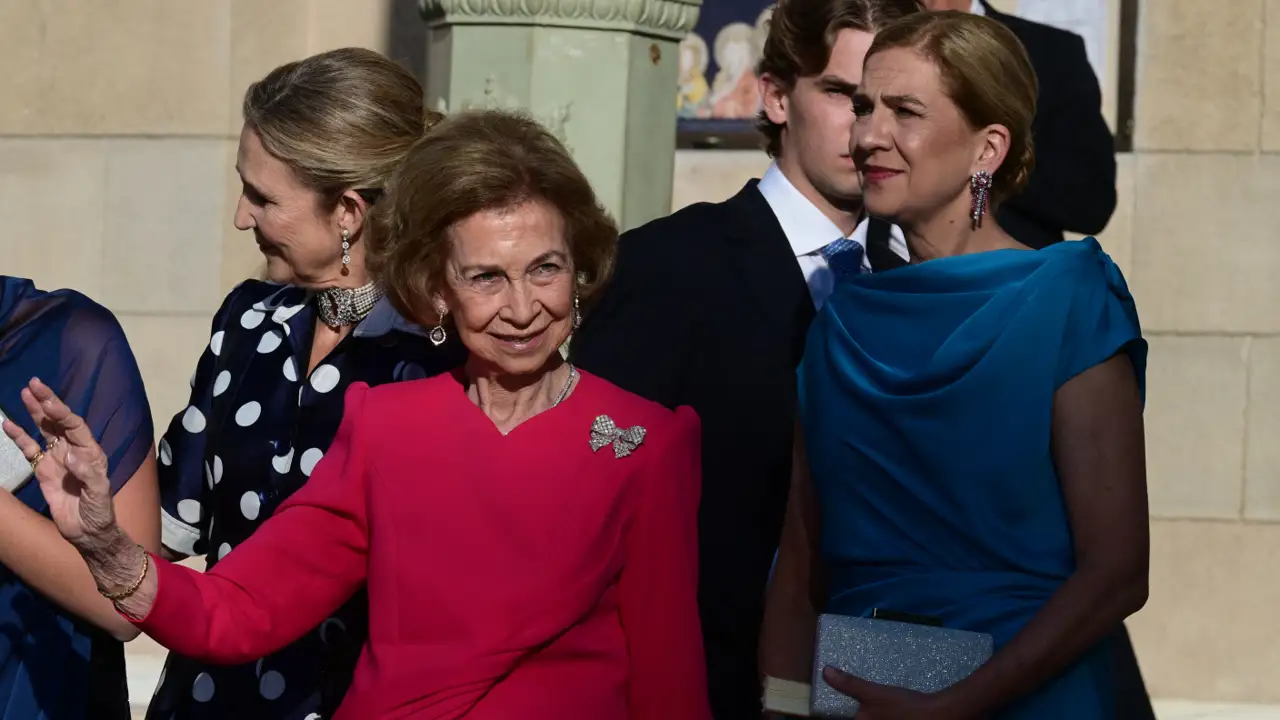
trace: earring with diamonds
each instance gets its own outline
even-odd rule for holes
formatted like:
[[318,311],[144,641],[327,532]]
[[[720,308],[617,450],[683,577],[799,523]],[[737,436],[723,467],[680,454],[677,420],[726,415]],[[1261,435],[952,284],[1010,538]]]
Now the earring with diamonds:
[[573,309],[571,319],[572,327],[575,331],[580,327],[582,320],[579,303],[579,297],[576,290],[573,297]]
[[432,328],[428,334],[428,338],[433,345],[438,347],[444,343],[448,337],[443,325],[445,314],[444,312],[439,312],[439,319],[437,325]]
[[349,265],[351,260],[349,252],[350,248],[349,235],[349,230],[344,228],[342,231],[342,240],[341,244],[342,250],[342,262],[341,275],[346,276],[350,274]]
[[971,220],[973,229],[981,228],[981,218],[988,213],[989,206],[989,197],[992,180],[991,174],[984,170],[980,170],[971,177]]

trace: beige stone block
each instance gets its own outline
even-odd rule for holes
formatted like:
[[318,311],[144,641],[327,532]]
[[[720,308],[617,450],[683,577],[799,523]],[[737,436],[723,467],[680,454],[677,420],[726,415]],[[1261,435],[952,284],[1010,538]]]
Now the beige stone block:
[[345,47],[362,47],[386,52],[390,33],[390,21],[394,0],[309,0],[309,31],[308,52],[315,53]]
[[1137,160],[1132,284],[1147,331],[1272,333],[1280,330],[1280,243],[1275,242],[1272,229],[1280,226],[1280,157],[1207,154],[1139,154]]
[[[1098,241],[1128,279],[1132,273],[1134,212],[1136,201],[1136,156],[1131,153],[1117,154],[1117,206],[1104,231],[1097,236]],[[1068,233],[1068,239],[1080,239],[1078,234]]]
[[108,141],[106,148],[107,163],[104,256],[104,302],[116,312],[212,313],[220,303],[221,226],[224,220],[226,140],[120,140]]
[[0,105],[0,133],[50,134],[221,134],[226,126],[225,92],[228,85],[229,9],[228,1],[174,2],[167,0],[117,0],[107,3],[87,3],[74,0],[10,0],[0,4],[0,26],[6,29],[0,48],[0,66],[5,67],[4,100]]
[[213,313],[207,315],[153,315],[118,313],[117,316],[125,332],[142,374],[152,412],[157,438],[163,434],[174,415],[183,410],[188,403],[191,388],[190,382],[198,360],[209,341],[209,331]]
[[1135,117],[1135,146],[1141,150],[1198,150],[1202,151],[1253,150],[1259,146],[1262,100],[1263,0],[1232,0],[1228,3],[1199,0],[1161,0],[1142,3],[1138,43],[1139,52]]
[[5,218],[4,231],[0,235],[4,274],[31,278],[43,289],[70,287],[101,300],[103,272],[103,228],[105,160],[102,142],[96,140],[43,138],[19,139],[0,139],[0,216]]
[[1225,701],[1280,702],[1280,683],[1276,683],[1276,669],[1280,667],[1280,613],[1280,572],[1280,524],[1157,520],[1152,522],[1151,586],[1149,605],[1128,623],[1150,695],[1156,697]]
[[225,132],[234,137],[238,136],[242,122],[241,108],[245,92],[250,84],[261,79],[269,72],[280,65],[302,59],[308,55],[310,20],[310,0],[228,0],[230,9],[230,60],[229,97],[224,96],[228,109]]
[[1177,518],[1239,518],[1242,499],[1244,419],[1246,396],[1247,339],[1223,337],[1150,337],[1146,421],[1148,483],[1151,514],[1156,517]]
[[1245,486],[1245,518],[1250,519],[1280,521],[1280,338],[1252,338],[1249,356],[1249,389],[1247,423]]
[[1273,151],[1280,150],[1280,0],[1266,0],[1265,16],[1267,21],[1264,30],[1264,69],[1263,74],[1265,85],[1263,89],[1262,146],[1263,151]]
[[749,179],[761,177],[770,165],[770,159],[762,150],[676,150],[672,207],[673,211],[698,202],[721,202],[736,194]]

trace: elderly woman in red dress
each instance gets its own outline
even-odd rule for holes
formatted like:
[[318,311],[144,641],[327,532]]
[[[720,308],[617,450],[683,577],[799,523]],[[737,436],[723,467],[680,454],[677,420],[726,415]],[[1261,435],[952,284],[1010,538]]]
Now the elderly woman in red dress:
[[45,447],[8,422],[3,426],[32,462],[60,532],[79,549],[104,595],[145,632],[179,653],[225,664],[263,657],[314,627],[365,582],[370,599],[370,631],[352,686],[335,718],[392,718],[704,720],[709,717],[696,597],[696,515],[699,493],[699,422],[690,409],[666,410],[566,364],[558,351],[577,323],[579,309],[608,277],[618,233],[564,148],[536,123],[513,114],[486,112],[454,116],[420,141],[391,185],[370,255],[400,312],[430,328],[433,341],[455,332],[471,354],[464,367],[438,377],[375,387],[352,384],[338,436],[310,479],[263,527],[206,575],[150,556],[115,523],[105,457],[84,423],[36,379],[22,398],[41,428]]

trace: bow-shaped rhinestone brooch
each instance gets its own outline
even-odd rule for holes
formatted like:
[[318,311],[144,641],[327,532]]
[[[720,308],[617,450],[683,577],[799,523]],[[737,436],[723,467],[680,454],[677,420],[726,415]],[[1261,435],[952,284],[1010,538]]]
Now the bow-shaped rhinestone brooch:
[[622,458],[631,454],[644,440],[646,432],[645,428],[639,425],[623,429],[619,428],[613,420],[607,415],[600,415],[594,420],[591,429],[590,445],[594,453],[606,446],[612,444],[614,448],[615,458]]

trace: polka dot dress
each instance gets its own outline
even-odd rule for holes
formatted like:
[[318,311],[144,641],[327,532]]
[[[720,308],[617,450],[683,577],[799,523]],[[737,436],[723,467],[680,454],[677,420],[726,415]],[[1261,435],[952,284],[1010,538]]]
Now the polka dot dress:
[[[431,376],[462,364],[462,352],[451,342],[436,349],[421,329],[405,322],[385,300],[307,375],[315,314],[305,290],[247,280],[230,294],[215,317],[210,340],[194,375],[189,406],[177,414],[158,446],[165,546],[183,555],[204,554],[209,567],[236,550],[292,493],[304,484],[322,458],[340,423],[345,389],[356,380],[372,385]],[[281,652],[240,667],[216,667],[171,654],[146,717],[156,720],[255,718],[278,720],[316,720],[329,716],[345,692],[367,629],[367,603],[362,592],[315,630]]]

